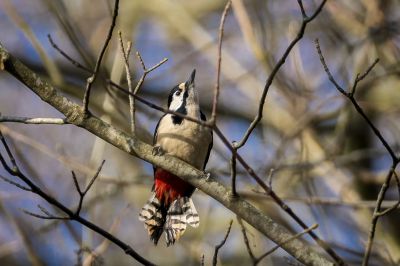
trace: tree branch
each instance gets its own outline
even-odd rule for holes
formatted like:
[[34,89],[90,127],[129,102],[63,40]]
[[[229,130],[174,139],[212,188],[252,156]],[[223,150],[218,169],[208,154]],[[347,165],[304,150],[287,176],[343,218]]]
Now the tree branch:
[[221,242],[221,243],[215,246],[215,249],[213,258],[212,265],[215,266],[217,265],[217,261],[219,249],[224,245],[228,237],[231,230],[232,225],[233,221],[234,220],[231,220],[228,227],[227,231],[224,238]]
[[64,120],[66,119],[58,118],[34,118],[24,117],[4,116],[0,115],[0,123],[5,122],[23,123],[26,124],[51,124],[60,125],[69,124]]
[[[398,208],[398,203],[382,213],[380,210],[392,177],[396,174],[395,170],[400,161],[400,157],[397,157],[394,151],[390,146],[379,130],[365,113],[354,97],[354,96],[358,83],[366,77],[378,62],[378,58],[372,63],[362,75],[358,74],[357,75],[350,92],[346,92],[336,81],[332,75],[327,65],[324,57],[322,53],[318,39],[315,39],[315,46],[322,65],[330,81],[342,95],[349,99],[356,110],[372,130],[375,135],[386,149],[392,160],[392,165],[380,190],[377,199],[376,206],[372,217],[370,231],[362,265],[367,266],[371,252],[377,224],[379,218],[384,215]],[[398,187],[399,189],[399,185],[397,182]]]
[[[134,251],[130,246],[108,232],[91,222],[82,217],[76,212],[74,212],[52,196],[44,191],[32,181],[32,180],[19,170],[18,166],[0,130],[0,139],[10,158],[13,167],[10,167],[5,160],[5,159],[0,151],[0,162],[5,169],[9,174],[18,178],[28,186],[31,192],[39,196],[58,209],[67,215],[66,217],[55,216],[51,214],[44,208],[39,205],[39,208],[45,215],[38,214],[24,210],[23,211],[27,214],[41,219],[60,220],[71,220],[76,221],[96,232],[109,240],[124,250],[124,252],[134,258],[139,262],[145,265],[154,265]],[[87,188],[81,193],[86,194],[91,185],[89,184]],[[93,181],[98,174],[97,172],[93,179]]]
[[264,106],[267,94],[272,83],[276,75],[282,66],[285,62],[294,46],[301,40],[304,34],[307,24],[311,22],[321,11],[327,0],[323,0],[315,11],[312,16],[309,17],[305,16],[305,12],[303,7],[301,1],[299,2],[303,16],[303,20],[297,35],[291,42],[280,59],[272,70],[270,75],[268,78],[264,87],[262,95],[260,99],[257,115],[251,123],[249,127],[240,141],[236,143],[236,148],[238,149],[244,146],[253,131],[261,120],[262,119]]
[[113,31],[114,28],[116,23],[116,19],[118,15],[119,4],[119,0],[115,0],[115,2],[112,20],[105,42],[99,55],[93,72],[91,76],[87,79],[86,87],[83,100],[83,109],[85,114],[87,115],[88,113],[88,108],[91,89],[92,85],[96,79],[100,68],[100,66],[106,50],[111,39]]
[[231,1],[229,0],[226,4],[223,13],[221,17],[219,29],[218,53],[217,58],[217,77],[216,84],[214,90],[214,97],[213,101],[212,112],[210,122],[211,124],[215,124],[216,122],[217,109],[219,93],[220,89],[220,77],[221,71],[222,49],[222,44],[224,29],[224,25],[227,14],[229,9],[231,5]]
[[[47,81],[43,80],[22,63],[7,52],[0,43],[0,63],[4,64],[4,69],[27,86],[31,90],[39,96],[44,101],[51,105],[66,116],[66,121],[87,130],[97,136],[120,149],[168,171],[195,186],[221,203],[274,242],[280,243],[293,235],[284,227],[274,221],[269,217],[262,213],[246,201],[240,198],[232,199],[230,191],[212,177],[208,177],[205,173],[178,159],[169,155],[158,156],[153,154],[153,147],[141,141],[135,136],[131,137],[120,130],[115,128],[98,118],[90,114],[85,114],[80,106],[72,102],[59,94]],[[307,265],[334,265],[332,263],[299,240],[294,240],[282,246],[286,251],[301,262]]]

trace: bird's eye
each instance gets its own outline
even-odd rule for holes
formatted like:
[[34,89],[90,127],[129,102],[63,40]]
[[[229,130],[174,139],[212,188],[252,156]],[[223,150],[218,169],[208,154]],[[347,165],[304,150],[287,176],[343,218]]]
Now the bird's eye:
[[179,91],[176,91],[175,95],[178,96],[181,94],[181,91],[177,90]]

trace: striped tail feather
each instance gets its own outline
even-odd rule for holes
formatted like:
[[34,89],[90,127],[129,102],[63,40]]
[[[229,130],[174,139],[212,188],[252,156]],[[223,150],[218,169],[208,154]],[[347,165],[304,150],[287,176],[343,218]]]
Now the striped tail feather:
[[144,226],[147,230],[151,240],[156,246],[163,231],[163,227],[165,222],[161,209],[161,205],[158,199],[156,198],[154,193],[149,200],[141,210],[139,214],[139,220],[144,222]]
[[192,199],[188,197],[182,197],[175,200],[170,206],[167,212],[164,228],[167,246],[173,244],[182,236],[186,229],[187,225],[194,227],[199,227],[199,216],[194,206]]

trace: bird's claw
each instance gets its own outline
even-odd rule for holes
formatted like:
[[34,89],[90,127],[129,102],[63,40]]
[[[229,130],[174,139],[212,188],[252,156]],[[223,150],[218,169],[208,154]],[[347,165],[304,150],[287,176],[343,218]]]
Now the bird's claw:
[[165,154],[166,153],[162,150],[161,146],[154,146],[152,151],[152,155],[155,156],[161,156]]
[[211,173],[207,172],[204,171],[205,180],[208,181],[210,179],[211,175]]

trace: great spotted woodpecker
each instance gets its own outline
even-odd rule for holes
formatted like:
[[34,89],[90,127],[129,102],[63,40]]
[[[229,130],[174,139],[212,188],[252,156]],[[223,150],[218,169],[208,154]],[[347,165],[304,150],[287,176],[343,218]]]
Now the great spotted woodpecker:
[[[154,171],[154,178],[153,193],[146,205],[141,210],[139,216],[139,220],[143,221],[151,240],[156,246],[163,232],[165,232],[166,243],[168,247],[182,236],[186,229],[187,225],[194,227],[199,227],[199,216],[191,198],[194,191],[195,187],[176,176],[161,168],[155,166]],[[155,130],[153,142],[155,151],[175,156],[199,169],[204,170],[209,157],[213,142],[212,130],[197,123],[183,119],[182,117],[170,114],[165,114],[159,121]],[[206,121],[206,117],[200,110],[198,95],[194,82],[195,76],[195,71],[194,69],[188,81],[175,86],[171,91],[168,98],[168,108],[170,110]]]

